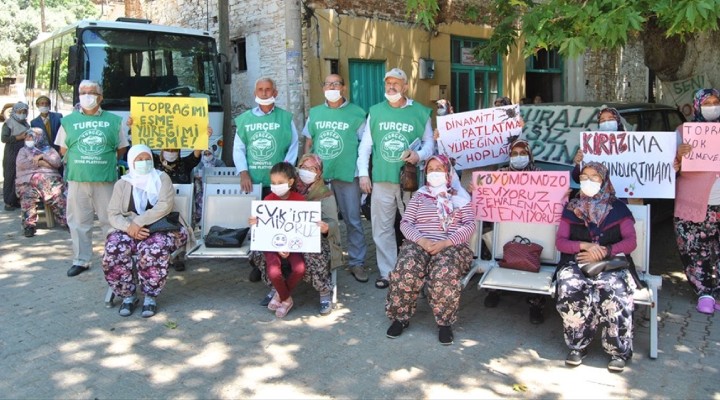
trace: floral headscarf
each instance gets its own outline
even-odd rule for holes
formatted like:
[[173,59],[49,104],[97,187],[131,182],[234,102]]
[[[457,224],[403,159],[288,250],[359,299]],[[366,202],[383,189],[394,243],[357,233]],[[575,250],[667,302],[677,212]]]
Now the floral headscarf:
[[601,187],[598,193],[591,197],[585,195],[581,190],[576,198],[572,199],[568,204],[566,208],[574,213],[576,217],[582,220],[586,223],[593,223],[600,226],[612,209],[612,204],[616,199],[615,190],[608,176],[608,170],[606,166],[598,162],[589,162],[584,165],[583,169],[588,168],[594,169],[602,178],[602,182]]
[[323,170],[322,159],[315,154],[307,153],[301,157],[297,167],[312,170],[316,173],[316,180],[309,185],[305,184],[300,178],[296,179],[296,186],[298,193],[302,194],[308,201],[316,201],[330,196],[333,194],[324,182],[322,174]]
[[718,90],[710,88],[711,89],[702,89],[698,90],[694,96],[693,104],[694,114],[693,122],[711,122],[713,121],[708,121],[702,116],[701,109],[701,103],[711,96],[714,96],[720,99],[720,93]]
[[508,97],[500,97],[496,98],[494,103],[500,103],[500,106],[507,106],[512,105],[512,102],[510,98]]
[[522,169],[516,169],[510,163],[507,167],[499,169],[502,171],[541,171],[541,169],[536,166],[534,162],[534,157],[530,148],[530,145],[528,141],[524,139],[517,138],[511,143],[509,151],[512,152],[513,149],[517,147],[523,148],[528,154],[529,160],[528,164]]
[[427,178],[427,169],[431,160],[437,160],[443,165],[446,172],[446,185],[443,187],[434,188],[429,185],[426,178],[425,186],[424,184],[417,192],[429,197],[436,199],[436,203],[438,215],[442,228],[446,233],[454,218],[453,211],[466,205],[470,200],[470,196],[460,184],[456,174],[448,157],[444,155],[434,155],[426,160],[425,169],[425,175]]
[[599,111],[597,116],[598,124],[600,123],[600,119],[602,114],[606,112],[610,112],[613,116],[617,123],[617,130],[620,131],[624,131],[626,130],[623,123],[623,120],[619,113],[617,109],[610,107],[606,107],[604,108],[603,108]]

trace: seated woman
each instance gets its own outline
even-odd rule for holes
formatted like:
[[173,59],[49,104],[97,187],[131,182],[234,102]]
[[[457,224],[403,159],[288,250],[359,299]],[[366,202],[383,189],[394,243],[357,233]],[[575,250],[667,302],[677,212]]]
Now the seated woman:
[[557,272],[557,294],[556,307],[563,320],[565,342],[570,349],[565,361],[568,366],[579,366],[587,354],[587,348],[593,339],[599,323],[607,324],[602,331],[603,348],[612,357],[607,369],[617,372],[622,371],[633,352],[632,340],[633,334],[632,315],[634,307],[633,295],[636,285],[633,267],[601,272],[593,277],[585,276],[579,265],[604,260],[620,254],[629,256],[636,246],[636,236],[633,216],[625,204],[617,199],[605,166],[594,161],[586,164],[579,177],[581,188],[578,196],[569,202],[563,212],[557,233],[556,246],[562,254]]
[[456,320],[461,290],[461,279],[469,270],[474,254],[467,244],[476,229],[475,217],[469,194],[459,186],[452,188],[453,169],[448,158],[441,154],[427,159],[425,170],[426,184],[416,192],[407,205],[400,227],[406,238],[400,249],[395,267],[389,276],[389,289],[386,302],[386,314],[393,321],[386,334],[390,338],[397,338],[409,325],[409,320],[415,312],[418,294],[425,283],[427,286],[427,297],[439,328],[439,342],[446,346],[453,343],[452,325]]
[[16,179],[15,183],[17,195],[20,200],[22,212],[22,222],[25,237],[31,237],[35,235],[38,217],[37,212],[37,205],[40,200],[50,207],[57,223],[63,226],[67,226],[66,215],[66,205],[65,186],[59,169],[62,165],[62,159],[58,152],[48,144],[45,133],[39,128],[31,128],[25,136],[25,146],[19,150],[16,162]]
[[[528,141],[518,138],[513,141],[510,146],[510,158],[508,166],[499,168],[498,171],[542,171],[542,169],[536,166],[532,152]],[[526,298],[530,308],[529,316],[531,324],[540,324],[544,322],[544,316],[543,311],[546,300],[544,296],[540,295],[537,295]],[[484,301],[485,307],[492,308],[497,307],[500,299],[500,290],[490,289]],[[495,100],[496,106],[509,105],[509,99],[502,97]]]
[[[303,279],[314,287],[320,295],[319,311],[321,315],[326,315],[332,312],[332,298],[333,288],[331,276],[331,271],[343,264],[342,251],[336,201],[332,191],[324,184],[322,160],[316,154],[305,154],[300,160],[298,166],[299,181],[296,185],[298,193],[304,196],[307,201],[321,201],[321,219],[328,227],[328,231],[321,236],[321,253],[303,253],[306,269]],[[261,271],[263,280],[269,286],[264,260],[259,252],[253,252],[251,256],[253,262]],[[266,304],[270,302],[276,292],[273,287],[261,304]]]
[[173,210],[175,193],[170,177],[166,174],[153,168],[152,153],[149,147],[142,145],[134,145],[128,152],[129,172],[115,183],[112,197],[108,207],[108,217],[111,225],[115,230],[108,235],[102,262],[105,278],[115,294],[124,299],[119,311],[120,316],[126,317],[132,314],[138,301],[132,270],[133,266],[133,256],[137,256],[137,277],[145,297],[141,315],[145,318],[152,317],[157,311],[156,297],[161,293],[167,279],[170,254],[188,242],[188,230],[185,220],[179,230],[150,233],[147,226],[165,217]]

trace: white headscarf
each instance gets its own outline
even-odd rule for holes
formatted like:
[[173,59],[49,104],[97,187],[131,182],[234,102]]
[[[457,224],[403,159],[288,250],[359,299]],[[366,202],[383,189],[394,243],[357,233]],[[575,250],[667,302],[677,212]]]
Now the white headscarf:
[[143,153],[147,153],[153,160],[152,150],[147,146],[142,144],[136,144],[131,147],[127,156],[129,169],[128,173],[120,178],[131,183],[133,190],[133,198],[136,211],[141,215],[145,212],[148,202],[153,206],[158,203],[158,198],[161,186],[160,172],[153,168],[149,174],[141,175],[136,173],[134,163],[137,156]]

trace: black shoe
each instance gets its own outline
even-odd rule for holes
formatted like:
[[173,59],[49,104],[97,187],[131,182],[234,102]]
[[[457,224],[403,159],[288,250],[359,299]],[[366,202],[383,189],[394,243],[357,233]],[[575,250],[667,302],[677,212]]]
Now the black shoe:
[[261,301],[259,304],[264,307],[267,307],[270,302],[276,293],[275,290],[271,290]]
[[397,321],[399,320],[394,320],[392,324],[388,329],[386,333],[387,338],[393,338],[393,339],[398,337],[402,334],[403,330],[407,328],[409,325],[409,321],[403,322]]
[[443,345],[452,345],[454,341],[454,338],[451,326],[439,326],[439,342]]
[[488,308],[493,308],[497,307],[498,304],[500,299],[499,294],[497,291],[493,290],[491,292],[490,290],[484,300],[484,306]]
[[4,210],[7,211],[13,211],[19,208],[12,205],[6,204],[4,206]]
[[185,268],[185,263],[182,261],[178,261],[171,263],[175,271],[185,271],[186,267]]
[[586,348],[581,350],[571,350],[568,354],[565,361],[566,365],[573,366],[577,366],[581,364],[583,359],[587,356],[587,352]]
[[624,370],[626,362],[625,360],[619,357],[614,356],[609,363],[607,367],[609,371],[614,372],[621,372]]
[[144,305],[143,306],[141,316],[144,318],[149,318],[155,315],[156,314],[157,306],[156,304],[146,304]]
[[36,228],[34,227],[25,227],[24,230],[24,236],[29,238],[34,236],[36,232]]
[[255,268],[252,269],[249,274],[248,279],[251,282],[257,282],[261,280],[261,273],[259,269],[255,267]]
[[78,265],[73,265],[67,272],[67,276],[69,277],[73,277],[82,273],[88,270],[90,268],[89,267]]
[[542,324],[544,321],[543,307],[538,305],[531,305],[530,307],[529,314],[529,318],[531,323],[534,324]]
[[134,296],[131,298],[127,298],[122,302],[118,311],[120,316],[125,317],[132,315],[138,303],[138,298]]

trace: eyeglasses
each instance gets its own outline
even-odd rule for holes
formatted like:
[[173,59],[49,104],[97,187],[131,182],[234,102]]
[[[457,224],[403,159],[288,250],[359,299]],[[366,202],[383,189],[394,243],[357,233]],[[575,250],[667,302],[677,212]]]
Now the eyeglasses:
[[323,85],[324,88],[334,88],[336,89],[341,87],[344,85],[343,82],[337,81],[335,82],[324,82]]
[[85,92],[87,93],[80,92],[79,95],[92,95],[99,96],[100,94],[96,92]]
[[591,175],[581,174],[579,177],[580,181],[585,181],[590,180],[594,182],[600,182],[602,181],[602,177],[599,175]]

